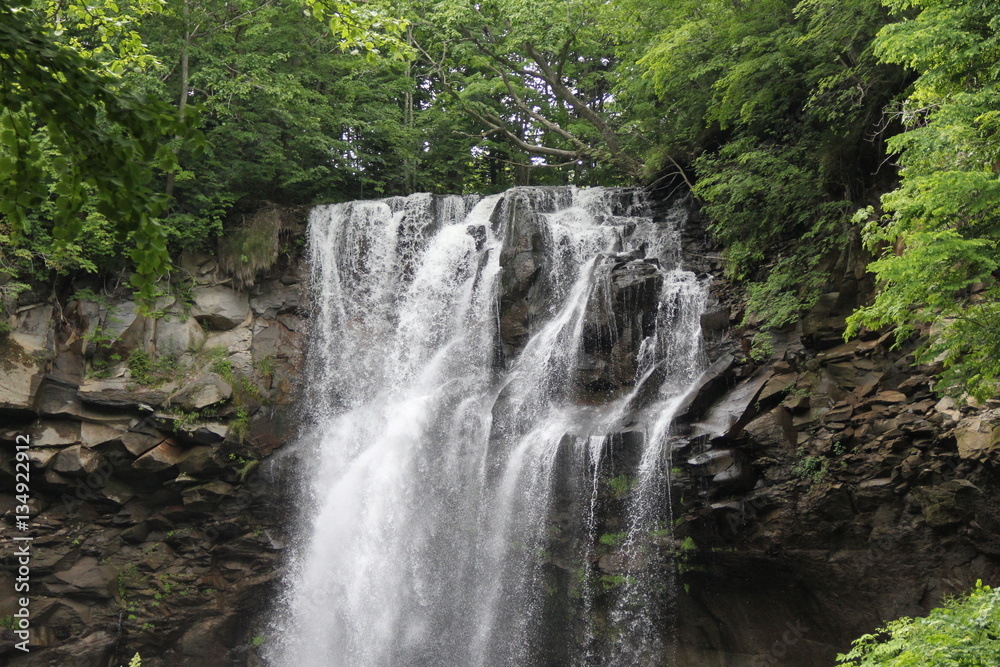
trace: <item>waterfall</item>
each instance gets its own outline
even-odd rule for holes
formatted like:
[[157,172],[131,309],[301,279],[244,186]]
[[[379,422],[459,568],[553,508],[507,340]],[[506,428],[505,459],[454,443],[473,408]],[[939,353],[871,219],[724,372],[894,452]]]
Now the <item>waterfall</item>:
[[518,188],[489,197],[418,195],[317,207],[310,215],[313,323],[307,400],[311,416],[297,446],[307,464],[302,540],[292,561],[268,656],[273,667],[444,666],[567,664],[635,664],[635,657],[670,654],[660,608],[669,601],[669,495],[671,411],[703,366],[699,320],[708,285],[680,266],[679,230],[687,210],[678,204],[665,219],[654,221],[642,193],[632,189]]

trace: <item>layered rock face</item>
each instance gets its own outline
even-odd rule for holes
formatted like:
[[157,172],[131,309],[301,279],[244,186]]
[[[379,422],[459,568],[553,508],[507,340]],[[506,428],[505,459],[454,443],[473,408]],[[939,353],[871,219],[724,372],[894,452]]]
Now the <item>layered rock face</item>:
[[[946,596],[964,593],[979,579],[990,583],[1000,576],[996,535],[998,494],[996,467],[998,452],[997,402],[962,407],[933,393],[933,368],[913,365],[914,340],[895,347],[892,333],[874,332],[844,344],[844,320],[866,292],[859,266],[842,266],[815,309],[777,338],[774,355],[759,364],[748,361],[739,351],[741,329],[705,330],[718,359],[695,386],[679,428],[673,487],[675,531],[684,594],[677,595],[676,622],[678,664],[719,665],[829,665],[855,638],[898,616],[923,614]],[[717,310],[725,312],[733,301],[726,284],[716,282]]]
[[[658,509],[665,528],[653,532],[641,557],[620,543],[635,501],[638,460],[652,415],[646,409],[658,384],[657,371],[642,379],[621,432],[606,437],[599,469],[564,466],[550,522],[558,528],[542,560],[550,596],[539,633],[539,656],[551,646],[588,642],[607,665],[623,647],[609,625],[622,608],[614,597],[638,571],[660,582],[662,594],[647,601],[667,611],[653,619],[662,640],[663,665],[829,665],[855,638],[898,616],[923,614],[945,597],[1000,578],[996,531],[999,501],[996,468],[1000,455],[1000,401],[961,406],[932,392],[934,367],[915,366],[912,352],[918,341],[897,342],[890,332],[873,332],[844,344],[845,319],[870,291],[860,259],[846,254],[835,261],[830,288],[814,309],[776,338],[774,354],[758,362],[748,358],[750,328],[743,326],[739,294],[718,277],[701,321],[707,355],[706,369],[677,407],[672,429],[670,503]],[[657,291],[654,274],[641,258],[622,257],[613,267],[607,295],[589,304],[584,356],[576,378],[582,400],[603,403],[633,388],[641,333],[652,314],[644,293]],[[508,259],[517,278],[504,283],[500,333],[509,352],[527,335],[530,312],[541,312],[542,238],[527,231],[516,236]],[[683,233],[683,266],[721,277],[722,261],[696,217]],[[582,522],[579,507],[592,507],[593,519]],[[592,595],[582,612],[580,596]]]
[[[144,665],[249,664],[264,634],[260,611],[270,604],[290,509],[281,505],[287,481],[276,473],[271,452],[287,442],[295,428],[292,412],[305,341],[304,296],[298,263],[292,262],[249,289],[235,290],[210,256],[187,254],[178,273],[148,314],[142,314],[127,291],[80,285],[66,298],[27,304],[18,309],[12,333],[0,343],[0,439],[0,505],[7,519],[1,539],[6,560],[0,574],[0,618],[15,614],[14,536],[31,536],[29,653],[14,649],[15,634],[4,628],[0,662],[13,665],[119,665],[140,651]],[[30,438],[30,517],[26,531],[16,531],[14,444],[22,435]]]
[[[1000,497],[995,472],[1000,462],[1000,402],[965,407],[933,394],[933,368],[914,367],[910,342],[893,349],[894,338],[880,331],[843,344],[843,320],[869,289],[858,266],[844,262],[817,308],[780,336],[770,359],[754,362],[746,356],[739,294],[718,278],[701,321],[706,370],[675,406],[664,501],[655,507],[648,551],[637,557],[622,542],[652,410],[670,359],[637,378],[643,344],[657,320],[663,278],[657,262],[640,253],[610,253],[599,262],[607,278],[588,303],[573,391],[580,404],[601,406],[632,397],[619,430],[605,438],[599,467],[577,462],[560,467],[551,512],[551,543],[537,554],[549,591],[534,641],[547,664],[566,664],[569,654],[553,648],[589,642],[595,656],[615,656],[621,640],[608,630],[617,591],[627,587],[638,560],[663,612],[648,619],[659,638],[661,665],[829,665],[853,638],[894,617],[923,613],[946,596],[998,578]],[[9,339],[0,342],[0,507],[5,514],[3,550],[12,553],[16,437],[31,436],[31,654],[15,651],[11,631],[1,629],[0,660],[15,665],[119,665],[140,651],[144,665],[257,665],[294,507],[294,470],[281,449],[294,432],[297,380],[308,331],[301,267],[293,263],[250,290],[234,290],[220,275],[212,257],[184,257],[185,288],[161,298],[151,315],[141,315],[133,301],[83,291],[59,300],[38,299],[19,308]],[[497,311],[497,367],[514,360],[550,310],[551,244],[526,198],[522,210],[509,212]],[[685,227],[677,253],[698,276],[722,274],[718,250],[707,244],[704,227],[696,222]],[[13,613],[14,562],[0,569],[0,619]],[[569,513],[584,503],[592,517]],[[631,206],[629,191],[622,191],[621,209]],[[485,238],[485,229],[468,229],[474,239]]]

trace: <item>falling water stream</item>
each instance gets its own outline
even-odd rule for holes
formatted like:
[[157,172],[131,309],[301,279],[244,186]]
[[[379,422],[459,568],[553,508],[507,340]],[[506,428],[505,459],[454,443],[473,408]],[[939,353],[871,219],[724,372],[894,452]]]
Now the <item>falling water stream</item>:
[[[268,659],[274,667],[470,666],[563,664],[600,665],[669,663],[669,612],[672,580],[660,552],[669,550],[670,426],[674,408],[703,366],[699,321],[707,284],[680,266],[679,229],[687,215],[682,205],[655,223],[639,191],[566,188],[519,188],[488,197],[420,195],[317,207],[310,219],[314,327],[309,375],[310,424],[298,444],[308,465],[302,542],[294,558]],[[636,376],[614,391],[579,380],[594,363],[593,336],[615,340],[623,335],[616,317],[594,318],[623,306],[614,277],[631,262],[652,275],[653,307],[634,358],[624,365]],[[517,346],[499,338],[504,272],[525,272],[516,245],[532,238],[543,268],[532,289],[530,327]],[[616,503],[621,516],[611,534],[604,513]]]

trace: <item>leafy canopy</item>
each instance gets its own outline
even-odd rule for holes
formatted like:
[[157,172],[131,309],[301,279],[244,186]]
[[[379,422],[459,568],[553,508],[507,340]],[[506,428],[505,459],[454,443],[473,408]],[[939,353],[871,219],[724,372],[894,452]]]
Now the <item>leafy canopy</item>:
[[927,0],[890,0],[889,5],[904,18],[882,29],[875,45],[881,59],[910,67],[919,74],[898,112],[907,130],[889,139],[888,149],[899,156],[901,185],[881,198],[883,215],[872,218],[864,228],[864,242],[878,257],[870,266],[881,286],[874,302],[851,317],[848,335],[856,333],[862,327],[896,326],[899,340],[918,332],[927,334],[927,342],[919,354],[919,361],[939,360],[944,364],[943,384],[954,393],[985,399],[995,394],[1000,366],[1000,286],[997,281],[1000,224],[1000,2],[942,2]]
[[[179,121],[173,109],[161,100],[127,91],[116,73],[59,38],[61,29],[46,22],[44,14],[23,0],[15,0],[0,9],[0,145],[0,211],[14,244],[29,233],[29,212],[49,200],[53,201],[51,225],[52,254],[65,253],[84,230],[80,210],[88,200],[93,200],[95,211],[110,222],[110,231],[120,240],[132,233],[131,257],[137,267],[136,283],[147,296],[152,294],[152,279],[167,269],[169,262],[163,231],[156,219],[167,201],[153,186],[155,171],[175,168],[175,159],[165,140],[178,135],[193,140],[190,128]],[[126,62],[137,55],[126,50]]]

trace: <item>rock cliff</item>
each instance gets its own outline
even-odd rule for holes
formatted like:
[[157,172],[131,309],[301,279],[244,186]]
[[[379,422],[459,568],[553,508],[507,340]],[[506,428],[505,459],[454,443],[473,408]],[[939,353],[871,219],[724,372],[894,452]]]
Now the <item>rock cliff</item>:
[[[294,435],[296,396],[308,329],[304,268],[299,260],[287,260],[255,286],[236,290],[212,257],[186,254],[177,278],[146,315],[114,284],[78,284],[64,294],[37,294],[20,305],[0,346],[0,511],[5,512],[4,554],[16,529],[14,443],[25,434],[32,441],[30,496],[32,653],[14,651],[12,632],[4,629],[0,657],[14,665],[119,665],[139,650],[146,666],[258,664],[257,648],[267,640],[264,613],[273,597],[294,498],[290,472],[275,452]],[[946,595],[965,591],[978,579],[997,581],[1000,548],[996,470],[1000,462],[1000,401],[962,407],[933,393],[934,368],[914,366],[911,340],[898,346],[890,332],[871,332],[845,344],[843,319],[870,291],[860,260],[847,251],[831,262],[833,277],[819,305],[780,335],[769,359],[750,360],[739,290],[716,277],[702,322],[707,369],[680,404],[672,438],[671,507],[663,507],[662,552],[648,565],[658,571],[673,613],[659,625],[673,665],[826,665],[856,637],[893,617],[923,613]],[[600,403],[632,389],[641,342],[652,326],[661,278],[654,263],[637,254],[606,257],[607,290],[588,307],[583,352],[575,381],[581,402]],[[578,631],[571,603],[582,545],[591,560],[584,567],[611,583],[624,572],[620,550],[608,536],[620,528],[640,429],[626,426],[606,444],[614,454],[598,473],[596,530],[558,537],[543,557],[557,597],[549,602],[547,631],[567,637]],[[547,240],[526,206],[509,214],[498,310],[498,365],[516,356],[546,310]],[[686,268],[720,277],[721,257],[696,215],[677,250]],[[556,523],[575,492],[570,469],[552,514]],[[12,590],[17,567],[8,559],[0,573],[0,590]],[[0,618],[14,613],[14,600],[0,596]],[[641,387],[634,410],[649,404]]]
[[[10,334],[0,341],[0,483],[0,509],[7,519],[1,539],[6,560],[0,574],[0,618],[15,614],[13,536],[31,536],[30,589],[31,653],[14,650],[14,633],[4,628],[0,661],[14,665],[120,665],[140,651],[144,665],[250,664],[264,634],[260,613],[271,601],[289,507],[282,505],[286,484],[269,455],[293,436],[293,408],[306,338],[305,299],[301,261],[289,257],[254,286],[237,290],[213,257],[188,253],[149,313],[141,313],[128,290],[109,282],[78,282],[66,293],[32,298],[15,310]],[[16,532],[14,445],[22,435],[31,439],[28,530]]]

